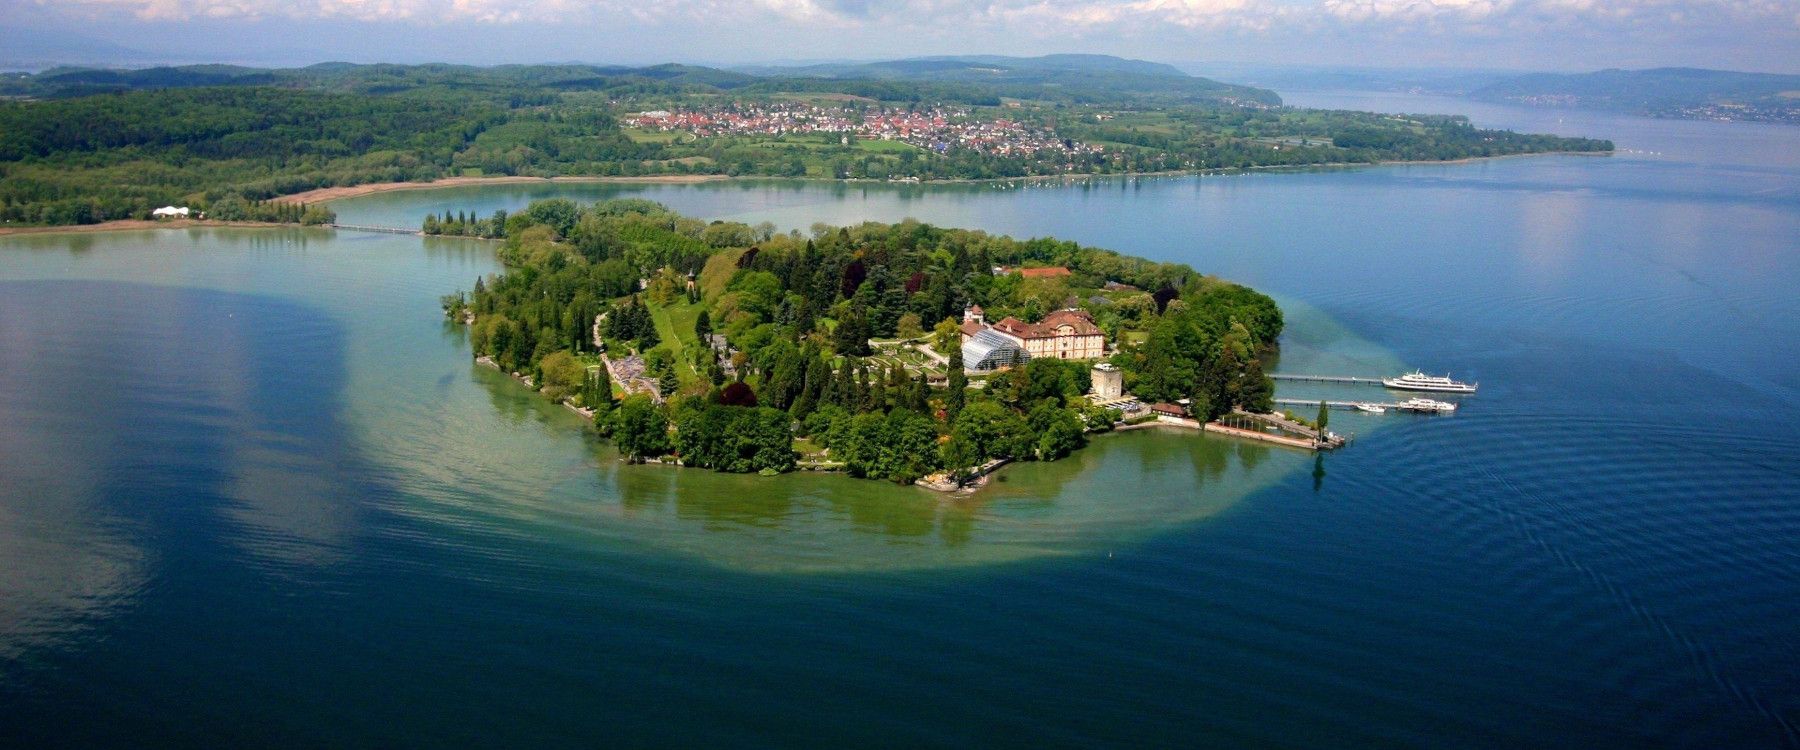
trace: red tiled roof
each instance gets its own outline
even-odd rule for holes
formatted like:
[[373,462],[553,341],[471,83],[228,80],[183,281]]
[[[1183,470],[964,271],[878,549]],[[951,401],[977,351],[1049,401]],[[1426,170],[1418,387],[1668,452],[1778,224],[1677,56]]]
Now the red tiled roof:
[[1024,338],[1030,338],[1032,333],[1030,325],[1011,316],[1006,317],[992,326],[1003,332]]
[[1048,278],[1070,276],[1072,272],[1065,267],[1041,267],[1039,268],[1026,268],[1018,269],[1018,273],[1023,277],[1028,279],[1033,278]]
[[1053,335],[1056,328],[1065,325],[1072,326],[1075,335],[1093,335],[1102,333],[1089,314],[1084,311],[1071,309],[1050,312],[1037,326],[1046,335]]
[[1056,329],[1066,325],[1073,329],[1072,334],[1079,336],[1100,335],[1104,333],[1094,323],[1090,315],[1084,311],[1071,309],[1052,312],[1039,323],[1030,324],[1009,316],[994,324],[993,328],[1005,333],[1024,339],[1051,338],[1057,336]]

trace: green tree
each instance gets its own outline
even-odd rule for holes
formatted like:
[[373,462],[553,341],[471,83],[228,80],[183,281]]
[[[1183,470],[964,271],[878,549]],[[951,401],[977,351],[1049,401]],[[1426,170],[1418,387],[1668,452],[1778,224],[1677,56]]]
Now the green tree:
[[[643,320],[639,327],[636,344],[639,352],[647,352],[661,343],[660,335],[657,331],[653,321],[646,310],[642,315]],[[645,309],[640,306],[640,310]]]
[[953,350],[959,350],[961,342],[961,327],[954,318],[947,317],[934,326],[931,343],[932,348],[941,355],[949,356]]
[[952,434],[951,438],[942,445],[943,465],[950,471],[951,479],[959,486],[967,482],[974,470],[984,463],[981,453],[969,437],[959,434]]
[[794,467],[795,457],[792,447],[791,421],[783,411],[764,407],[730,406],[701,402],[697,407],[680,410],[674,444],[685,465],[739,473],[757,472],[774,473],[789,471]]
[[603,436],[610,436],[612,431],[612,413],[618,405],[614,397],[611,380],[602,368],[596,368],[591,374],[590,398],[584,400],[588,407],[594,410],[594,424]]
[[924,336],[920,317],[917,313],[907,312],[900,316],[896,325],[896,336],[903,339],[916,339]]
[[949,357],[947,390],[945,398],[946,419],[954,423],[966,403],[967,395],[967,378],[961,349],[958,347],[951,350]]
[[619,450],[630,459],[637,460],[666,454],[670,448],[667,417],[662,408],[645,395],[637,394],[626,398],[612,413],[612,437]]
[[1023,458],[1031,455],[1036,438],[1027,422],[1015,412],[993,401],[983,399],[972,402],[963,408],[952,426],[951,434],[969,441],[970,447],[981,460],[996,458]]
[[555,401],[574,394],[582,385],[586,376],[584,369],[567,350],[558,350],[543,358],[540,364],[542,375],[542,388],[545,396]]
[[834,332],[834,347],[842,355],[866,356],[871,353],[868,341],[870,337],[868,320],[864,314],[853,309],[843,316]]
[[1035,448],[1037,457],[1041,460],[1053,460],[1066,456],[1085,445],[1086,440],[1079,415],[1069,409],[1062,407],[1055,400],[1045,399],[1034,406],[1027,420],[1038,437]]
[[1138,395],[1153,401],[1173,401],[1186,395],[1194,388],[1199,377],[1205,350],[1205,343],[1193,326],[1179,316],[1172,314],[1160,319],[1152,329],[1143,349],[1143,362],[1135,390]]

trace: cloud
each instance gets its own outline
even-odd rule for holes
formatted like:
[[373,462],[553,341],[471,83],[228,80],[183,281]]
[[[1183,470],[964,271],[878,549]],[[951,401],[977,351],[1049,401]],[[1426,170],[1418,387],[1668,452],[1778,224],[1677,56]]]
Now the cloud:
[[190,18],[344,20],[422,23],[486,23],[709,24],[781,24],[824,29],[854,27],[914,30],[929,33],[962,32],[979,29],[1041,37],[1111,33],[1139,34],[1162,29],[1259,31],[1332,27],[1528,32],[1532,29],[1587,24],[1626,29],[1654,26],[1670,29],[1723,24],[1800,29],[1800,19],[1789,0],[659,0],[647,3],[642,0],[0,0],[0,9],[19,4],[44,14],[102,18],[126,14],[142,20],[167,21]]

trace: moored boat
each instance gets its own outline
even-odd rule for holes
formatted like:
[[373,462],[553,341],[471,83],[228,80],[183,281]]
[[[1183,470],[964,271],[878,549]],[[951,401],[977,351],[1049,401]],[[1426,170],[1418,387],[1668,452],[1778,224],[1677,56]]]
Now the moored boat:
[[1398,377],[1382,379],[1383,385],[1391,389],[1404,390],[1465,393],[1474,393],[1479,385],[1456,381],[1446,376],[1429,376],[1418,370]]
[[1387,408],[1381,405],[1370,403],[1358,403],[1355,408],[1360,411],[1372,414],[1385,414]]
[[1457,408],[1457,404],[1424,398],[1412,398],[1397,404],[1396,408],[1406,411],[1433,413],[1447,413],[1454,412]]

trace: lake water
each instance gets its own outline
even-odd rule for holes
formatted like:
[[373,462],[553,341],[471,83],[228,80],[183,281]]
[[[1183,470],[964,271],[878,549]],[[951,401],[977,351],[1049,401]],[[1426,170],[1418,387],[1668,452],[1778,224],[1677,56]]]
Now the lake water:
[[[470,361],[459,331],[438,319],[436,298],[498,268],[488,243],[312,230],[208,230],[0,238],[0,745],[344,744],[1089,745],[1328,747],[1795,746],[1800,743],[1800,462],[1800,128],[1677,122],[1526,110],[1416,97],[1324,92],[1289,95],[1297,104],[1472,113],[1481,124],[1614,138],[1621,155],[1091,182],[1070,186],[907,186],[740,182],[688,186],[514,185],[374,195],[337,204],[341,221],[412,226],[426,211],[516,209],[535,196],[646,196],[699,216],[806,226],[908,217],[1022,235],[1050,234],[1192,266],[1276,293],[1291,319],[1280,370],[1373,375],[1416,366],[1483,383],[1452,417],[1333,415],[1357,441],[1329,457],[1165,432],[1106,436],[1069,461],[1016,467],[970,501],[833,476],[742,477],[620,464],[569,415]],[[1380,397],[1380,389],[1282,384],[1283,397]]]

